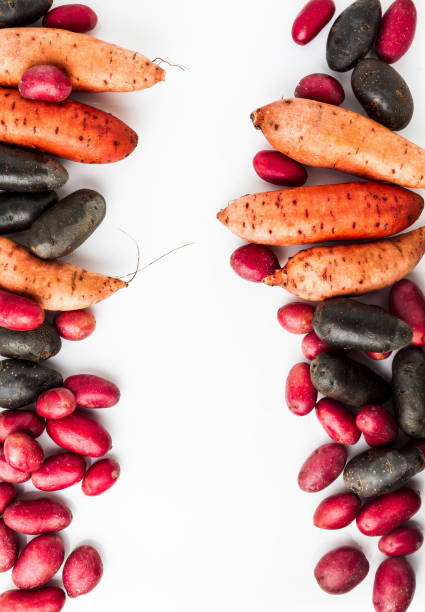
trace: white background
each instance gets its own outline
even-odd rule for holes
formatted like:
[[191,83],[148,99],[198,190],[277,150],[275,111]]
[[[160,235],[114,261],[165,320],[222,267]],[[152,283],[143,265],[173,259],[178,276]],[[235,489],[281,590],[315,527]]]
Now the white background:
[[[291,299],[284,291],[242,281],[229,268],[230,253],[242,243],[215,220],[215,213],[229,201],[246,193],[274,189],[257,178],[251,166],[252,156],[267,144],[249,121],[250,112],[261,105],[292,93],[300,77],[313,72],[328,72],[324,54],[328,28],[306,47],[297,47],[290,37],[291,24],[305,0],[217,0],[209,4],[198,0],[141,2],[137,0],[89,0],[101,19],[94,35],[153,57],[159,56],[187,66],[188,72],[169,67],[166,82],[142,93],[77,96],[126,120],[141,136],[138,150],[124,162],[104,168],[67,163],[72,178],[62,194],[84,187],[98,189],[107,198],[108,215],[98,232],[68,260],[91,269],[119,276],[132,271],[136,264],[136,246],[120,229],[129,233],[141,245],[143,264],[186,241],[195,243],[140,273],[130,287],[94,309],[99,324],[94,335],[82,343],[66,343],[54,362],[65,375],[82,372],[101,374],[119,383],[123,397],[117,406],[98,415],[114,435],[113,454],[122,464],[122,477],[111,491],[95,499],[84,497],[78,485],[59,496],[71,505],[75,520],[64,534],[68,550],[85,541],[94,542],[103,554],[105,569],[103,583],[89,595],[66,603],[66,609],[78,611],[208,612],[357,611],[370,609],[374,571],[381,559],[376,540],[362,537],[354,526],[336,533],[322,532],[311,525],[314,510],[322,498],[343,488],[341,479],[326,491],[312,496],[299,491],[295,480],[306,455],[328,439],[314,416],[295,418],[284,405],[284,383],[289,367],[302,359],[301,338],[287,334],[276,324],[276,309]],[[313,567],[322,554],[339,545],[354,543],[363,547],[372,566],[368,577],[354,592],[337,598],[323,594],[314,582]],[[416,102],[416,113],[405,135],[425,147],[424,101],[425,14],[419,16],[418,36],[410,52],[396,66],[409,83]],[[418,589],[411,611],[422,609],[425,600],[424,557],[421,551],[411,559],[417,571]],[[310,183],[339,182],[348,178],[335,172],[310,171]],[[349,75],[342,75],[349,107],[359,110],[350,93]],[[1,588],[11,588],[10,574],[1,577]],[[421,279],[425,270],[421,265],[412,278]],[[281,263],[293,251],[280,249]],[[338,13],[349,1],[337,0]],[[389,371],[388,364],[375,367]],[[416,517],[422,524],[423,510]]]

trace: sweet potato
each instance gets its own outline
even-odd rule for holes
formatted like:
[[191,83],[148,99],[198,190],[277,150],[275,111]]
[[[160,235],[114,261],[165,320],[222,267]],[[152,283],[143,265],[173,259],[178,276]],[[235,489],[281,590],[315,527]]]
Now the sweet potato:
[[65,594],[62,589],[55,587],[45,587],[38,590],[31,591],[11,590],[4,592],[0,597],[0,608],[1,612],[36,612],[60,612],[63,608],[65,604]]
[[86,34],[76,33],[61,29],[45,28],[11,28],[0,31],[0,47],[2,51],[0,66],[0,86],[17,87],[22,74],[30,67],[39,64],[51,64],[63,69],[70,78],[73,89],[92,92],[133,91],[148,88],[165,79],[165,71],[146,57],[140,54],[97,39]]
[[272,245],[294,245],[339,240],[349,240],[381,238],[393,235],[407,228],[419,218],[424,206],[423,198],[415,193],[399,187],[369,182],[355,183],[310,186],[293,189],[280,190],[245,196],[230,203],[228,207],[218,213],[217,218],[236,235],[250,242]]
[[0,288],[29,297],[45,309],[63,311],[85,308],[106,299],[118,290],[128,286],[125,282],[118,279],[87,271],[62,261],[47,261],[41,260],[34,256],[24,247],[4,237],[0,237]]
[[331,484],[341,473],[344,467],[347,457],[347,451],[345,446],[339,444],[329,443],[321,446],[314,451],[307,459],[304,463],[298,475],[298,485],[303,491],[310,492],[317,492],[322,490]]
[[421,188],[425,187],[425,150],[407,140],[374,121],[350,110],[332,105],[310,100],[295,98],[277,101],[255,111],[251,117],[255,127],[262,130],[266,138],[275,149],[303,164],[320,167],[331,168],[352,174],[393,183],[406,187]]
[[359,530],[365,535],[372,537],[386,535],[410,519],[420,508],[421,504],[421,500],[418,494],[410,488],[403,488],[398,491],[379,496],[363,506],[356,520]]
[[35,535],[63,530],[68,527],[72,520],[72,514],[68,507],[62,503],[51,498],[37,498],[22,500],[18,500],[9,505],[4,512],[4,521],[8,527],[20,533],[31,535]]
[[415,592],[416,582],[414,571],[410,565],[404,557],[397,557],[399,558],[388,559],[382,562],[377,571],[375,577],[373,592],[373,601],[375,612],[406,612],[412,601]]
[[65,552],[63,541],[58,535],[50,534],[46,534],[37,537],[30,541],[21,553],[12,571],[12,579],[15,585],[21,589],[32,589],[37,588],[47,583],[58,571],[64,560]]
[[359,512],[361,507],[361,501],[357,496],[350,492],[333,495],[323,500],[316,509],[313,520],[315,526],[323,529],[332,530],[340,529],[346,527],[355,519]]
[[103,566],[101,558],[98,552],[92,546],[81,546],[72,552],[66,561],[63,571],[63,583],[69,597],[74,598],[88,593],[96,587],[102,578],[103,572]]
[[0,141],[25,147],[34,148],[74,161],[84,163],[99,164],[116,162],[128,156],[137,146],[138,135],[123,122],[113,116],[98,109],[73,100],[67,100],[59,105],[50,102],[27,100],[21,97],[18,91],[10,89],[0,89],[0,114],[2,118],[0,125]]
[[287,261],[286,266],[263,280],[267,285],[284,287],[292,294],[309,301],[320,301],[327,298],[345,295],[359,295],[382,289],[393,284],[404,277],[418,264],[425,252],[425,226],[408,233],[376,242],[350,245],[328,246],[319,246],[301,251]]
[[380,551],[388,556],[395,557],[412,554],[421,548],[424,539],[421,531],[414,527],[406,525],[398,528],[381,538],[378,544],[378,547]]
[[349,592],[359,584],[366,576],[369,570],[369,564],[364,554],[356,548],[346,546],[331,551],[321,558],[315,568],[314,573],[317,582],[321,589],[330,594],[343,594]]

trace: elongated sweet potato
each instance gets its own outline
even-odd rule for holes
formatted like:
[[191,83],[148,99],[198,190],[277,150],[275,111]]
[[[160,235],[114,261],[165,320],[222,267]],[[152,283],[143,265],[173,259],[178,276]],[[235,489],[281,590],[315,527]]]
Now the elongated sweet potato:
[[77,162],[98,164],[116,162],[128,156],[137,146],[138,138],[136,133],[124,123],[112,115],[95,108],[73,100],[68,100],[60,104],[48,102],[29,100],[22,98],[18,91],[7,89],[0,89],[0,141],[40,150]]
[[355,240],[369,238],[381,238],[393,235],[412,225],[421,214],[424,206],[423,198],[417,194],[399,187],[369,182],[313,186],[267,192],[245,196],[232,202],[229,206],[218,213],[217,218],[236,235],[250,242],[271,245],[294,245],[337,240]]
[[141,90],[152,86],[165,78],[165,71],[146,57],[140,54],[97,39],[91,36],[61,29],[45,28],[10,28],[0,31],[0,47],[2,51],[0,62],[0,86],[16,87],[25,71],[32,66],[40,64],[51,64],[64,70],[69,75],[74,90],[97,92]]
[[82,309],[106,299],[118,290],[126,287],[126,283],[118,279],[100,274],[86,271],[70,264],[59,261],[47,261],[41,260],[32,255],[26,248],[4,237],[0,237],[0,288],[31,298],[45,309],[59,311]]
[[363,294],[390,286],[407,275],[418,264],[425,252],[425,226],[417,230],[385,240],[363,244],[330,246],[320,246],[301,251],[289,259],[285,267],[263,280],[269,286],[282,286],[291,293],[306,300],[317,301],[336,296]]
[[425,187],[425,150],[407,140],[374,121],[350,110],[311,100],[294,98],[277,101],[255,111],[251,116],[255,127],[262,130],[268,141],[279,151],[303,164],[334,169],[360,176],[391,182],[406,187],[421,188]]

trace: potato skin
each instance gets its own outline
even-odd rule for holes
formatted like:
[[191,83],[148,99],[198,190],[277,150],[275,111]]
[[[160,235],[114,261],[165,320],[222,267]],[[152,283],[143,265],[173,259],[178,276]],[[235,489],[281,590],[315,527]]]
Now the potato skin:
[[302,351],[304,355],[307,359],[312,360],[316,358],[320,353],[325,352],[338,352],[339,349],[328,344],[320,339],[314,331],[312,331],[306,335],[303,339],[302,344]]
[[0,515],[2,515],[5,509],[16,497],[17,493],[15,487],[10,483],[2,482],[0,485]]
[[104,378],[95,375],[85,374],[79,374],[67,378],[64,382],[64,387],[72,391],[74,394],[78,405],[85,408],[95,409],[108,408],[117,404],[120,398],[120,392],[117,386],[112,382]]
[[25,297],[6,291],[0,290],[0,326],[7,329],[21,332],[35,330],[45,321],[45,313],[41,307],[35,302]]
[[81,546],[72,552],[66,561],[63,571],[63,583],[66,591],[69,597],[74,598],[90,592],[97,586],[101,579],[103,574],[103,566],[101,558],[98,552],[92,546]]
[[319,421],[329,436],[336,442],[341,444],[352,445],[357,443],[362,433],[357,428],[354,416],[351,413],[343,404],[329,398],[323,398],[316,404],[316,414]]
[[422,470],[425,464],[425,459],[421,451],[415,448],[398,450],[394,449],[380,449],[376,448],[363,452],[352,459],[346,466],[344,472],[344,483],[349,490],[363,498],[372,497],[393,491],[401,487],[416,474]]
[[423,543],[423,535],[421,531],[414,527],[406,525],[398,528],[381,538],[378,544],[378,547],[380,551],[388,556],[397,557],[411,554],[419,550]]
[[49,492],[62,490],[71,486],[79,482],[84,478],[86,471],[86,462],[83,456],[73,453],[62,453],[48,457],[40,468],[31,475],[33,485],[40,490]]
[[8,27],[28,25],[35,22],[46,14],[52,5],[53,0],[15,0],[11,3],[10,0],[0,0],[0,28]]
[[410,605],[414,595],[416,586],[416,581],[413,569],[404,557],[398,557],[383,561],[376,572],[373,591],[373,603],[376,612],[405,612]]
[[17,431],[24,432],[35,438],[39,437],[43,432],[45,428],[45,423],[43,419],[34,412],[27,410],[8,410],[2,412],[0,415],[0,442],[4,442],[9,435]]
[[393,362],[393,400],[397,421],[400,428],[406,435],[415,438],[425,437],[425,355],[420,348],[412,347],[404,349],[397,354]]
[[48,419],[56,419],[63,418],[70,415],[75,411],[77,404],[75,396],[70,390],[63,387],[48,390],[39,396],[36,403],[36,412],[42,417]]
[[395,0],[390,6],[383,17],[376,43],[376,51],[378,58],[389,65],[397,61],[407,52],[411,45],[415,36],[417,20],[417,12],[413,0]]
[[30,541],[21,553],[12,571],[12,579],[15,585],[21,589],[35,589],[47,583],[57,572],[64,561],[65,553],[64,545],[62,540],[58,535],[49,534],[39,536]]
[[313,386],[311,381],[309,364],[305,363],[298,363],[291,368],[286,381],[286,403],[291,412],[299,416],[304,416],[311,412],[315,406],[317,398],[317,391]]
[[321,446],[314,451],[307,459],[302,466],[298,476],[298,484],[301,489],[306,492],[317,492],[322,490],[331,484],[341,473],[344,467],[347,457],[347,451],[345,447],[339,444],[329,443]]
[[62,386],[63,379],[61,375],[56,371],[43,365],[32,363],[33,362],[14,359],[5,359],[0,364],[0,405],[4,408],[18,408],[28,405],[37,399],[38,395],[49,388]]
[[279,152],[274,150],[262,150],[256,154],[253,160],[253,166],[255,171],[261,179],[275,185],[283,185],[296,187],[304,184],[308,177],[306,169],[302,165]]
[[255,244],[246,244],[234,251],[230,259],[230,264],[235,273],[245,280],[253,282],[262,282],[264,278],[279,268],[279,263],[274,253],[266,246]]
[[333,16],[335,12],[335,4],[333,0],[310,0],[303,8],[296,18],[292,28],[292,37],[295,42],[300,45],[305,45],[311,41],[327,24]]
[[18,484],[29,481],[31,477],[31,472],[25,472],[18,470],[10,465],[6,460],[4,453],[3,443],[0,446],[0,480],[9,483]]
[[356,424],[358,428],[364,435],[365,440],[371,447],[388,445],[396,439],[398,432],[397,424],[391,413],[383,407],[378,405],[368,405],[360,409],[356,416]]
[[410,519],[421,508],[421,500],[418,494],[413,490],[409,488],[402,488],[397,491],[385,494],[378,497],[365,504],[358,515],[356,520],[357,526],[362,534],[369,536],[382,536],[389,533]]
[[18,556],[19,550],[19,545],[16,533],[6,525],[2,519],[0,519],[0,572],[6,572],[12,568]]
[[[0,188],[9,192],[43,192],[60,188],[66,183],[69,177],[67,170],[56,160],[52,157],[37,151],[34,151],[15,146],[9,146],[4,144],[0,144]],[[3,198],[8,197],[3,194]]]
[[317,582],[321,589],[327,593],[337,595],[347,593],[356,587],[366,576],[369,570],[369,564],[365,556],[360,550],[346,546],[331,551],[321,558],[315,568],[314,573]]
[[343,528],[349,525],[357,516],[361,507],[361,501],[356,495],[350,492],[338,494],[328,497],[321,502],[314,513],[313,522],[316,527],[329,530],[334,530]]
[[8,192],[0,193],[0,234],[8,234],[23,231],[29,229],[33,222],[48,208],[58,201],[58,197],[55,191],[46,191],[31,193],[18,193]]
[[313,324],[312,324],[315,308],[310,304],[302,302],[291,302],[279,308],[277,316],[278,321],[283,328],[289,332],[295,334],[307,334],[313,330]]
[[55,66],[51,65],[42,65],[38,64],[26,70],[21,79],[18,86],[20,92],[23,98],[34,100],[40,100],[58,103],[62,102],[69,97],[72,91],[72,85],[66,73]]
[[54,322],[60,336],[70,341],[80,341],[88,337],[95,331],[96,325],[96,320],[93,314],[86,309],[64,312],[58,314],[55,318]]
[[120,467],[117,461],[107,458],[97,462],[90,467],[85,476],[82,485],[82,489],[83,493],[89,496],[96,496],[102,494],[114,485],[119,477],[120,473]]
[[8,527],[20,533],[31,535],[35,535],[63,530],[68,527],[72,520],[72,513],[66,505],[54,499],[45,497],[39,497],[31,499],[18,500],[9,505],[4,512],[4,521]]
[[45,587],[41,589],[33,591],[11,590],[3,593],[0,597],[0,610],[3,612],[15,612],[18,610],[24,612],[60,612],[65,604],[65,594],[62,589],[55,587]]
[[345,98],[345,93],[340,83],[333,77],[326,74],[314,73],[303,78],[296,87],[294,95],[297,97],[319,101],[330,104],[341,105]]
[[90,31],[95,28],[98,20],[96,13],[87,5],[79,4],[70,4],[57,7],[51,10],[43,19],[43,27],[57,28],[80,33],[84,33]]
[[102,425],[82,414],[77,410],[67,417],[55,420],[50,420],[47,422],[46,431],[53,441],[61,447],[81,455],[91,457],[102,457],[112,448],[112,440],[108,432],[104,429]]
[[5,458],[9,465],[24,472],[31,472],[40,468],[44,460],[44,454],[41,445],[32,437],[22,432],[16,432],[9,435],[5,440],[3,450]]
[[41,326],[34,330],[22,332],[18,331],[10,330],[0,327],[0,355],[4,357],[25,360],[37,363],[48,359],[58,354],[62,346],[61,339],[54,326],[45,321]]
[[419,287],[414,283],[407,279],[403,279],[394,285],[391,290],[389,300],[389,309],[392,314],[407,323],[413,332],[412,344],[415,346],[425,346],[425,298]]

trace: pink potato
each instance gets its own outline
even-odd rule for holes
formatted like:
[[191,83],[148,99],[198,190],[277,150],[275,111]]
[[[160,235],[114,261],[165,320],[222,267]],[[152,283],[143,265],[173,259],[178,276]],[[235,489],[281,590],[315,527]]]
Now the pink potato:
[[268,276],[276,271],[280,266],[276,256],[271,249],[263,245],[251,244],[247,244],[233,251],[230,261],[230,264],[233,270],[243,279],[253,282],[262,282]]
[[309,304],[301,302],[291,302],[281,307],[278,311],[277,317],[280,324],[287,331],[294,334],[307,334],[313,330],[313,324],[312,322],[315,310],[313,306]]
[[312,360],[316,358],[320,353],[327,352],[341,352],[341,349],[330,345],[320,339],[314,331],[312,331],[303,338],[302,345],[302,351],[304,355],[307,359]]
[[85,476],[82,485],[82,492],[89,496],[96,496],[103,493],[114,485],[119,477],[120,473],[120,467],[117,461],[107,458],[97,462],[90,467]]
[[44,460],[44,454],[41,445],[34,439],[25,433],[17,432],[8,436],[5,441],[3,450],[6,461],[12,467],[23,472],[31,472],[40,468]]
[[62,589],[55,587],[46,587],[34,591],[10,590],[0,595],[0,612],[60,612],[64,606],[66,597]]
[[320,31],[327,25],[334,15],[336,8],[333,0],[310,0],[296,17],[292,29],[292,39],[298,44],[305,45],[315,38]]
[[415,527],[405,525],[398,528],[381,538],[378,544],[378,547],[380,551],[388,556],[395,557],[412,554],[421,548],[424,539],[421,531]]
[[354,521],[360,511],[361,505],[360,499],[353,493],[349,492],[333,495],[323,500],[316,509],[313,520],[315,526],[323,529],[334,530],[344,528]]
[[5,410],[0,415],[0,442],[4,442],[9,435],[16,432],[22,432],[27,434],[34,438],[39,437],[43,432],[45,428],[45,421],[34,412],[27,410]]
[[389,300],[389,308],[391,313],[409,325],[413,332],[413,338],[411,343],[416,346],[425,346],[425,299],[424,295],[417,285],[410,280],[404,279],[394,285],[391,290]]
[[322,490],[336,480],[341,473],[345,465],[347,458],[347,451],[344,445],[333,443],[329,443],[323,445],[318,448],[307,458],[300,471],[298,477],[298,482],[299,486],[303,491],[310,492],[317,492]]
[[356,444],[361,436],[361,432],[356,425],[356,421],[353,415],[344,405],[337,401],[329,398],[323,398],[316,404],[316,414],[319,421],[322,426],[331,439],[341,444],[352,445]]
[[98,552],[92,546],[80,546],[71,553],[66,562],[63,571],[63,583],[66,591],[69,597],[74,598],[88,593],[96,587],[102,578],[103,570],[103,566],[101,558]]
[[43,26],[53,28],[64,29],[79,33],[85,33],[95,28],[97,24],[98,18],[96,14],[89,6],[82,4],[68,4],[53,9],[46,14],[43,20]]
[[382,495],[365,504],[356,519],[358,528],[364,535],[371,536],[381,536],[389,533],[407,521],[419,511],[421,504],[421,500],[418,494],[410,488],[402,488],[395,492]]
[[345,97],[345,93],[339,81],[330,75],[318,73],[314,73],[303,78],[298,84],[294,92],[295,97],[314,100],[325,103],[340,106],[344,101]]
[[384,353],[369,352],[367,351],[366,350],[365,354],[372,359],[377,361],[381,361],[387,359],[392,355],[392,351]]
[[23,75],[18,86],[21,97],[32,100],[61,103],[70,96],[72,89],[71,81],[68,76],[61,70],[55,66],[51,65],[35,65],[28,69]]
[[5,509],[16,497],[16,490],[12,483],[2,482],[0,484],[0,515],[2,515]]
[[395,0],[388,9],[384,15],[381,24],[376,43],[376,51],[377,55],[381,61],[391,64],[397,61],[407,52],[411,45],[415,36],[417,21],[417,12],[413,0]]
[[3,443],[0,446],[0,480],[8,483],[17,484],[27,482],[31,477],[31,473],[18,470],[9,465],[5,457]]
[[321,558],[315,568],[314,573],[317,582],[321,589],[327,593],[337,595],[347,593],[356,587],[367,576],[369,569],[369,563],[364,554],[359,550],[352,547],[344,546],[331,551]]
[[4,521],[8,527],[20,533],[31,535],[37,535],[45,533],[60,531],[68,527],[72,520],[72,513],[66,505],[58,501],[51,498],[36,497],[32,499],[18,500],[9,505],[4,512]]
[[[16,533],[6,525],[2,519],[0,519],[0,572],[5,572],[11,569],[14,565],[18,556],[19,548],[19,542]],[[1,603],[0,605],[0,611],[1,609]]]
[[384,446],[391,443],[396,439],[398,431],[397,423],[391,413],[382,406],[378,405],[369,405],[360,409],[356,417],[356,424],[358,428],[364,435],[365,440],[371,447]]
[[76,398],[73,392],[66,388],[53,388],[41,394],[37,400],[36,405],[36,410],[39,415],[47,419],[56,419],[68,416],[76,409],[77,403]]
[[299,416],[304,416],[311,412],[314,408],[317,400],[317,392],[312,383],[310,375],[310,366],[306,363],[297,363],[289,372],[286,382],[286,402],[291,412]]
[[[413,439],[408,442],[406,446],[410,448],[414,447],[419,449],[424,455],[425,457],[425,438],[420,438],[416,439]],[[425,470],[425,466],[420,470],[421,471]]]
[[40,468],[32,473],[32,483],[38,489],[44,491],[57,491],[62,490],[82,481],[86,472],[86,460],[81,455],[66,452],[48,457]]
[[45,314],[43,309],[36,303],[29,299],[6,291],[0,290],[0,326],[14,331],[31,331],[41,326],[45,319]]
[[65,555],[65,551],[63,541],[58,535],[52,534],[38,536],[29,542],[21,553],[12,571],[12,579],[15,585],[21,589],[34,589],[44,585],[54,577],[63,563]]
[[118,403],[120,396],[120,392],[117,386],[110,381],[98,376],[86,374],[82,374],[69,377],[64,382],[64,387],[72,391],[76,398],[77,405],[85,408],[98,409],[111,407]]
[[262,150],[256,154],[253,160],[253,166],[255,171],[262,180],[275,185],[298,187],[304,185],[308,177],[305,167],[296,161],[275,150]]
[[76,411],[67,417],[60,419],[48,421],[46,430],[48,434],[56,444],[70,451],[84,456],[93,457],[102,457],[111,449],[112,445],[111,437],[101,424]]
[[89,310],[83,309],[81,310],[67,311],[59,313],[55,318],[54,322],[57,330],[60,336],[70,341],[80,341],[86,338],[92,334],[96,327],[96,320],[93,314]]
[[405,612],[409,607],[415,593],[416,583],[415,575],[413,569],[404,557],[389,558],[382,562],[376,573],[373,590],[373,603],[376,612]]

